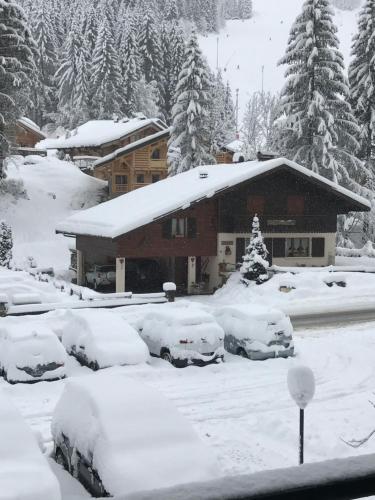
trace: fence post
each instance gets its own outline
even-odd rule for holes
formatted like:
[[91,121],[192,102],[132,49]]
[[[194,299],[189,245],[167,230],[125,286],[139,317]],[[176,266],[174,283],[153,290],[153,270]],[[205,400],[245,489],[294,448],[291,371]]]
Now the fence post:
[[176,291],[176,284],[172,282],[167,282],[163,284],[163,290],[165,293],[168,302],[173,302],[175,301]]

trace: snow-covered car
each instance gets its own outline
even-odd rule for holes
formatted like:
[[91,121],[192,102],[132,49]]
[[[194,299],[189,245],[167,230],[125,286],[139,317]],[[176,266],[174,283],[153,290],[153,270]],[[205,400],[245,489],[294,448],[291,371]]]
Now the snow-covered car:
[[216,312],[216,318],[218,322],[222,327],[225,333],[224,346],[228,352],[254,360],[264,360],[269,358],[294,356],[294,345],[292,337],[293,333],[293,328],[290,319],[282,311],[275,309],[270,309],[260,306],[243,304],[245,305],[225,306]]
[[95,370],[117,365],[133,365],[147,362],[149,358],[148,348],[135,329],[131,326],[120,316],[108,310],[99,310],[87,309],[78,311],[72,310],[66,312],[65,317],[60,318],[60,333],[62,337],[62,342],[68,354],[72,355],[83,365]]
[[140,333],[152,355],[160,357],[178,367],[185,367],[189,365],[203,366],[207,364],[218,362],[224,360],[224,332],[211,314],[201,308],[192,306],[188,307],[175,307],[166,305],[155,308],[144,316]]
[[52,434],[54,442],[54,459],[81,482],[90,493],[96,497],[129,495],[138,491],[152,490],[187,483],[215,479],[218,475],[218,468],[216,459],[195,434],[191,426],[166,398],[154,389],[126,376],[99,373],[89,377],[80,377],[68,380],[61,398],[57,404],[52,421]]
[[67,356],[64,348],[52,330],[40,321],[31,320],[27,322],[21,321],[17,318],[4,318],[0,326],[0,372],[9,383],[27,382],[50,381],[64,378],[66,374],[66,369],[65,365]]
[[4,391],[0,391],[0,476],[0,498],[6,500],[62,500],[58,481],[52,472],[46,459],[40,450],[39,445],[29,426],[25,422],[17,410],[6,395]]
[[102,266],[94,265],[93,268],[86,272],[86,284],[91,286],[95,289],[104,286],[110,286],[115,284],[116,280],[116,271],[115,266],[110,265],[106,265]]

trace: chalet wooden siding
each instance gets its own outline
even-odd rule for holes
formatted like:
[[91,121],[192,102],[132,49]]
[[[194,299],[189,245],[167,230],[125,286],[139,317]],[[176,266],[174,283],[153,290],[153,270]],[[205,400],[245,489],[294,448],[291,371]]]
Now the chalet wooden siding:
[[340,202],[334,194],[300,177],[285,170],[245,183],[222,195],[219,201],[219,232],[226,233],[250,233],[250,219],[257,213],[260,219],[261,228],[264,233],[332,233],[336,232],[338,213],[347,213],[348,207],[344,201]]
[[193,208],[178,212],[170,216],[169,218],[191,218],[196,220],[196,237],[168,238],[163,232],[163,225],[168,218],[155,222],[131,232],[116,239],[118,256],[133,258],[179,257],[196,256],[213,256],[217,254],[217,203],[213,200],[209,200],[201,203]]
[[231,152],[227,151],[223,151],[215,154],[215,157],[217,164],[229,164],[233,162],[233,158],[234,154]]

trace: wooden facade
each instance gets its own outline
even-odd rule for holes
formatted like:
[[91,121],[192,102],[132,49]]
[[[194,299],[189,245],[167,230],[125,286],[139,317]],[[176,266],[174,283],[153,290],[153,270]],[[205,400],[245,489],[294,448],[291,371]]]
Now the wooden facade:
[[168,148],[167,143],[169,134],[167,131],[161,138],[153,140],[147,141],[141,146],[136,146],[123,154],[119,154],[112,159],[94,168],[94,177],[108,181],[110,198],[112,198],[161,180],[167,177],[168,173],[167,158],[167,152]]

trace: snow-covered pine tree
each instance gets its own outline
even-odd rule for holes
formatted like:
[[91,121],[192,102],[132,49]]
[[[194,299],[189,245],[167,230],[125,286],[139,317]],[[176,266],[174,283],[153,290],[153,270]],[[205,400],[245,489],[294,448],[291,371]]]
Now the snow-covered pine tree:
[[174,150],[179,149],[181,155],[179,160],[170,164],[170,176],[202,165],[216,162],[209,152],[209,126],[208,117],[211,104],[209,99],[211,88],[208,66],[202,55],[196,34],[193,30],[185,50],[184,63],[179,78],[175,96],[175,104],[172,110],[172,129],[169,147]]
[[238,0],[238,5],[239,15],[240,19],[249,19],[251,18],[253,13],[253,9],[252,0]]
[[257,152],[261,150],[264,144],[264,139],[262,127],[262,114],[263,110],[262,103],[262,92],[254,92],[251,96],[246,106],[245,112],[242,125],[242,133],[245,147],[246,157],[250,159],[255,159]]
[[254,281],[258,284],[261,284],[268,280],[268,275],[267,271],[269,267],[269,263],[267,260],[268,252],[265,244],[264,243],[257,214],[254,215],[252,222],[252,235],[250,241],[250,243],[246,249],[246,253],[243,257],[243,263],[240,271],[247,285],[247,281]]
[[159,81],[161,77],[160,73],[162,64],[161,59],[161,52],[159,34],[158,28],[156,23],[157,15],[157,9],[153,0],[148,0],[146,4],[143,6],[139,29],[138,42],[138,47],[141,59],[142,69],[146,82]]
[[163,23],[160,34],[162,61],[160,72],[159,85],[159,104],[161,116],[166,123],[170,124],[172,119],[172,109],[174,96],[178,81],[178,78],[181,71],[184,59],[185,46],[184,39],[184,35],[181,27],[177,24]]
[[0,179],[5,177],[4,157],[7,149],[8,142],[6,138],[6,127],[13,125],[22,112],[30,103],[29,89],[31,85],[31,76],[35,70],[34,59],[36,51],[35,43],[31,35],[23,9],[12,0],[0,0]]
[[124,34],[120,48],[120,63],[123,80],[123,91],[124,111],[127,116],[129,116],[133,113],[139,111],[136,106],[138,85],[141,73],[140,66],[140,58],[136,39],[136,35],[132,24],[131,22]]
[[13,240],[11,227],[4,221],[0,221],[0,266],[7,267],[9,268],[12,258]]
[[351,97],[354,112],[359,124],[361,130],[360,139],[361,148],[359,154],[360,159],[364,161],[374,177],[375,173],[375,0],[366,0],[361,10],[358,20],[358,29],[356,34],[353,38],[352,54],[353,58],[349,68],[349,77]]
[[178,21],[179,17],[179,13],[178,9],[177,2],[176,0],[165,0],[162,2],[164,7],[163,18],[168,22],[175,23]]
[[119,114],[123,106],[122,91],[122,79],[118,55],[114,41],[114,17],[113,2],[110,0],[102,0],[101,9],[101,22],[93,55],[90,95],[90,108],[91,116],[96,119],[105,118],[112,118],[113,114]]
[[280,108],[281,124],[279,139],[279,149],[288,157],[333,180],[348,184],[361,168],[361,163],[355,155],[359,145],[357,139],[359,129],[348,101],[349,97],[348,87],[344,72],[343,57],[339,50],[339,42],[336,35],[337,29],[333,22],[333,14],[328,0],[306,0],[303,5],[302,12],[296,19],[290,33],[286,54],[279,63],[287,66],[286,74],[287,82],[282,92]]

